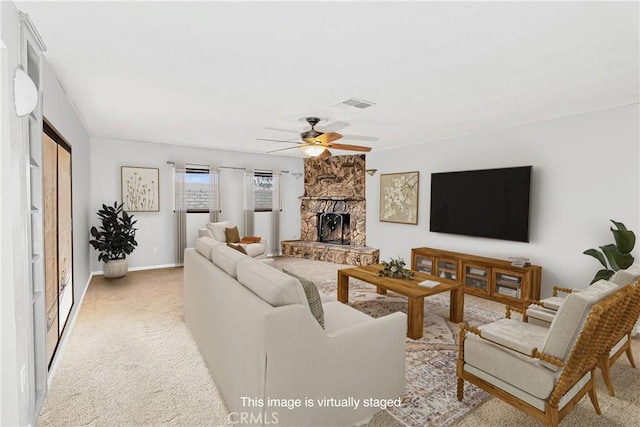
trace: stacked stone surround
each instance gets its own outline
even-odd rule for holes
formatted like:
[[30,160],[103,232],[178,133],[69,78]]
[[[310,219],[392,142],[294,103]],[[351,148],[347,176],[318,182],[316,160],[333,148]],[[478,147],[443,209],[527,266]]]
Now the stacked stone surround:
[[[301,241],[282,241],[283,255],[355,265],[379,263],[379,249],[366,247],[366,211],[365,186],[366,182],[365,169],[365,155],[350,155],[348,156],[332,156],[326,159],[312,158],[304,159],[304,194],[301,198]],[[350,214],[350,245],[341,245],[318,242],[318,215],[323,212],[346,213]]]

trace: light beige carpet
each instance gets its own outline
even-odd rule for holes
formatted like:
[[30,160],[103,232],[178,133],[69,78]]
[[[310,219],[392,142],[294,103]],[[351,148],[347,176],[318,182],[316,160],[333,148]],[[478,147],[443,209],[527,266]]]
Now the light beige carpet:
[[[132,272],[123,279],[107,280],[99,276],[92,280],[76,323],[60,361],[48,395],[37,422],[41,426],[76,426],[81,425],[114,426],[144,425],[217,426],[227,425],[227,410],[187,330],[182,317],[182,268]],[[627,359],[621,359],[612,368],[617,394],[615,398],[609,397],[600,379],[598,379],[598,395],[603,413],[601,417],[595,415],[588,399],[584,399],[561,424],[568,426],[599,425],[608,426],[640,425],[640,372],[630,367]],[[535,426],[536,422],[501,401],[492,398],[453,424],[464,426]],[[319,283],[336,278],[335,271],[343,265],[279,257],[277,264]],[[369,422],[370,427],[403,425],[382,410]],[[501,306],[485,300],[466,296],[466,304],[475,304],[494,309]],[[637,355],[640,340],[636,338],[633,344]]]

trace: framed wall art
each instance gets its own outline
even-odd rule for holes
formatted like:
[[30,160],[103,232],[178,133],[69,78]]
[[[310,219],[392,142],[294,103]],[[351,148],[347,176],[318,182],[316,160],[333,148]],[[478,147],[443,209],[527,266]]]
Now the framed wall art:
[[159,168],[121,166],[121,193],[124,210],[128,212],[159,212]]
[[380,179],[380,221],[385,222],[389,222],[411,224],[417,224],[418,204],[419,171],[409,172],[385,174],[381,174]]

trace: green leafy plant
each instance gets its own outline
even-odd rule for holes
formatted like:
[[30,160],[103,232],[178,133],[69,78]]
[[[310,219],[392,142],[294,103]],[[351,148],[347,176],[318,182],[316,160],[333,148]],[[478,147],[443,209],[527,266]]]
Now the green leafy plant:
[[614,236],[615,244],[610,244],[599,247],[600,251],[597,249],[589,249],[582,252],[586,255],[589,255],[597,259],[605,268],[598,271],[591,283],[593,283],[601,279],[609,279],[616,271],[628,268],[633,264],[634,258],[630,253],[633,249],[635,245],[636,237],[633,231],[627,230],[626,226],[622,223],[611,220],[610,221],[615,225],[616,229],[610,228]]
[[93,239],[89,241],[93,248],[99,251],[98,260],[106,262],[111,260],[126,259],[127,255],[131,254],[137,245],[135,238],[135,233],[137,229],[133,227],[137,220],[133,220],[133,215],[129,215],[123,209],[123,204],[118,205],[116,201],[112,206],[102,205],[102,208],[97,213],[101,221],[101,226],[99,229],[93,226],[90,231]]
[[399,257],[396,259],[390,258],[390,262],[382,261],[383,269],[378,271],[378,276],[395,277],[410,279],[416,274],[412,271],[404,268],[405,264],[404,260]]

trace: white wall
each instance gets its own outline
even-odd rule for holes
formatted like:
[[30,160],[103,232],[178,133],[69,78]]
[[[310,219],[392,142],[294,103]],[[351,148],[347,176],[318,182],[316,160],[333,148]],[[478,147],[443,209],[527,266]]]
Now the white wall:
[[[532,263],[543,266],[542,297],[549,296],[553,285],[560,284],[571,287],[586,287],[599,267],[599,262],[581,253],[586,249],[613,242],[609,219],[621,221],[638,234],[639,230],[639,116],[638,105],[534,123],[486,133],[466,136],[400,149],[372,152],[367,157],[367,168],[378,168],[376,176],[367,178],[367,244],[381,249],[381,258],[401,256],[410,261],[410,248],[424,246],[499,258],[522,256],[531,258]],[[531,205],[530,244],[429,232],[430,174],[436,172],[517,166],[533,165]],[[418,226],[379,222],[379,174],[420,170]],[[639,243],[633,252],[637,259]]]
[[[27,352],[26,340],[32,339],[33,332],[28,330],[30,323],[25,317],[29,315],[31,299],[26,267],[30,264],[28,259],[26,218],[21,217],[19,206],[26,204],[26,164],[22,150],[22,138],[19,131],[21,120],[15,114],[12,95],[13,89],[13,74],[18,62],[19,46],[17,9],[12,2],[0,2],[0,9],[3,47],[1,68],[2,86],[1,120],[2,124],[1,163],[2,181],[0,199],[2,203],[1,229],[0,240],[3,249],[0,257],[2,284],[0,301],[2,344],[0,353],[2,386],[1,390],[0,425],[25,425],[34,421],[26,397],[20,386],[20,370],[27,365],[26,372],[33,372],[28,367],[32,362]],[[76,231],[87,227],[89,194],[89,137],[49,66],[44,60],[41,65],[43,78],[43,114],[72,146],[73,187],[74,269],[74,290],[75,304],[70,319],[75,316],[90,275],[87,243]],[[70,332],[67,327],[61,340],[65,341]],[[56,360],[63,349],[59,347]]]
[[0,127],[1,136],[0,147],[0,201],[1,205],[0,230],[0,274],[2,286],[0,288],[0,425],[17,425],[28,421],[28,405],[26,395],[20,391],[19,374],[20,369],[27,361],[25,345],[18,345],[20,335],[25,331],[19,327],[25,312],[24,304],[19,303],[26,279],[21,268],[27,262],[19,255],[25,253],[25,246],[16,243],[16,232],[26,234],[26,224],[22,221],[15,221],[15,202],[21,200],[20,186],[15,184],[20,181],[20,172],[16,167],[16,162],[21,162],[20,149],[20,124],[13,107],[13,73],[19,61],[19,39],[17,10],[14,4],[9,2],[0,2],[0,51],[1,55],[0,70]]
[[[96,212],[102,204],[121,200],[120,166],[142,166],[159,168],[160,178],[160,212],[138,212],[133,215],[138,221],[136,239],[139,245],[127,259],[131,268],[170,265],[175,263],[172,184],[173,168],[167,161],[183,160],[188,163],[262,169],[279,169],[302,173],[302,159],[270,155],[254,154],[135,141],[100,138],[91,138],[91,204],[90,223],[86,229],[85,238],[89,239],[88,231],[91,225],[97,225]],[[238,225],[239,231],[243,234],[243,170],[220,169],[221,220],[229,220]],[[303,192],[303,179],[296,180],[291,174],[282,174],[282,202],[283,206],[280,235],[282,240],[298,238],[300,231],[300,202],[298,198]],[[195,240],[197,229],[208,221],[207,215],[189,214],[187,228],[189,243]],[[258,212],[255,223],[255,234],[267,233],[268,226],[262,214]],[[97,260],[97,251],[91,251],[91,271],[102,271],[102,265]],[[270,227],[266,236],[270,238]],[[157,247],[157,254],[152,250]]]

